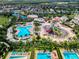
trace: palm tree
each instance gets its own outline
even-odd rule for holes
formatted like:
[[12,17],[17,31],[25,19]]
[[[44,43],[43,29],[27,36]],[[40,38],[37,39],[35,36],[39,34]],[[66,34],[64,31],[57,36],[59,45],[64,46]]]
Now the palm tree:
[[63,47],[67,50],[69,50],[69,44],[66,40],[63,44]]
[[33,47],[33,50],[32,50],[30,59],[35,59],[35,49]]
[[69,43],[70,50],[71,49],[76,49],[77,47],[77,43],[78,45],[77,41],[73,41]]

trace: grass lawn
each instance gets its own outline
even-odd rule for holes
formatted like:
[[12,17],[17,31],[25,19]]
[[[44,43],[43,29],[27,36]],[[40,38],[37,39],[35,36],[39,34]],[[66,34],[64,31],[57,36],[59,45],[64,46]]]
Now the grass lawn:
[[3,26],[8,25],[9,21],[9,18],[4,16],[0,16],[0,25],[5,25]]

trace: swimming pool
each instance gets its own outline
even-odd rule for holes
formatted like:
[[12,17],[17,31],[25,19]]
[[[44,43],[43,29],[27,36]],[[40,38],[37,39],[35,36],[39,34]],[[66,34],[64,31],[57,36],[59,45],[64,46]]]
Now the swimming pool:
[[23,26],[25,27],[18,26],[16,29],[19,31],[17,35],[19,37],[23,37],[31,35],[30,34],[30,33],[29,29],[33,27],[31,26]]
[[50,53],[38,53],[37,55],[37,59],[51,59]]
[[21,15],[17,13],[13,13],[12,16],[14,16],[19,17],[19,15],[22,19],[26,19],[27,17],[28,16]]
[[[22,53],[25,53],[23,52],[19,52],[13,51],[9,59],[22,59],[26,56],[22,56],[21,57]],[[20,56],[19,56],[19,55],[20,55]]]
[[20,16],[22,19],[26,19],[27,17],[22,15]]
[[11,55],[21,54],[25,52],[17,52],[13,51]]
[[79,59],[79,58],[76,53],[69,52],[65,52],[63,53],[64,55],[64,59]]
[[24,59],[23,58],[24,57],[26,56],[12,56],[8,59],[20,59],[18,58],[22,59],[20,58]]
[[11,15],[18,17],[20,15],[17,13],[15,13]]

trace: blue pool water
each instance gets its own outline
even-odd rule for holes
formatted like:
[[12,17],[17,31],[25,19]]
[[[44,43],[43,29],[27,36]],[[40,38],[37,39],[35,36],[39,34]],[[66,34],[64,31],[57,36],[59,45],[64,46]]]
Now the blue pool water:
[[17,59],[22,58],[23,59],[24,56],[12,56],[8,59]]
[[31,26],[27,26],[23,27],[19,26],[18,25],[17,30],[20,32],[16,35],[19,37],[23,37],[31,35],[30,34],[30,33],[29,29],[33,27]]
[[79,59],[79,58],[76,53],[68,52],[64,52],[63,55],[64,53],[64,58],[67,59]]
[[19,15],[22,19],[26,19],[27,17],[28,16],[21,15],[17,13],[13,13],[12,15],[18,17]]
[[[22,54],[23,52],[15,52],[15,51],[13,51],[9,59],[19,59],[19,58],[22,58],[23,59],[23,57],[25,57],[25,56],[18,56],[19,54]],[[17,55],[17,56],[12,56],[12,55]],[[18,54],[18,55],[17,55]]]
[[37,55],[37,59],[51,59],[50,53],[38,53]]
[[11,15],[18,17],[20,15],[16,13],[15,13]]
[[26,19],[28,17],[21,15],[22,20],[23,19]]
[[12,55],[21,54],[24,52],[17,52],[13,51],[12,54]]

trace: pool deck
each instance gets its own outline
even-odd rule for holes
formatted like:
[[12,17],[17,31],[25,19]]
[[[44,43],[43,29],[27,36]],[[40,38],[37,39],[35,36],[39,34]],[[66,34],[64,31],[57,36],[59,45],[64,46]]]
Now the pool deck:
[[51,54],[51,56],[52,58],[50,59],[58,59],[58,55],[56,50],[53,50]]
[[5,59],[9,59],[12,53],[13,52],[9,52]]

